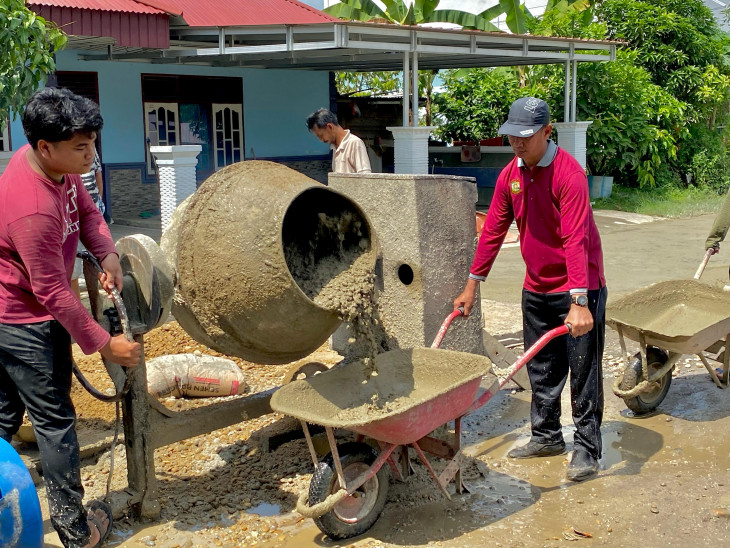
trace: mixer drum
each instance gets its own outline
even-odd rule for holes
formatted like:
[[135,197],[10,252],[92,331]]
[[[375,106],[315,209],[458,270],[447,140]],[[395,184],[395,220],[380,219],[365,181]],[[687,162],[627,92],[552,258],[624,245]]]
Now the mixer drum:
[[184,329],[196,340],[220,352],[263,364],[282,364],[307,356],[324,342],[340,323],[337,314],[316,304],[314,300],[318,290],[334,276],[351,268],[353,261],[364,256],[374,266],[376,257],[373,231],[362,210],[348,198],[298,172],[279,164],[262,161],[246,161],[229,166],[209,177],[173,217],[171,225],[163,237],[162,246],[171,262],[177,266],[176,296],[173,302],[173,314]]

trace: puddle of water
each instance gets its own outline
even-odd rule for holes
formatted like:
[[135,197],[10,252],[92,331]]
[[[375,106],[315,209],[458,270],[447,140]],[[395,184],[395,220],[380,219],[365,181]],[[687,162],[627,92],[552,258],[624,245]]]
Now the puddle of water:
[[280,506],[278,505],[266,503],[262,503],[258,505],[250,508],[245,512],[249,514],[254,514],[265,517],[277,516],[280,515]]

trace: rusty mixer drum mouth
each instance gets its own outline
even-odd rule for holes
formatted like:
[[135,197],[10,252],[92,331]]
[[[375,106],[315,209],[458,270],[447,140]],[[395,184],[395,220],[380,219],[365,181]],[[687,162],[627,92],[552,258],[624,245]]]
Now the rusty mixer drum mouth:
[[329,279],[351,269],[356,260],[365,261],[374,268],[376,257],[375,235],[364,213],[352,200],[290,168],[272,162],[246,161],[226,167],[208,178],[174,215],[162,239],[162,247],[176,270],[176,288],[172,311],[181,326],[198,341],[220,352],[262,364],[288,363],[308,355],[322,345],[341,322],[336,313],[315,303],[313,299]]

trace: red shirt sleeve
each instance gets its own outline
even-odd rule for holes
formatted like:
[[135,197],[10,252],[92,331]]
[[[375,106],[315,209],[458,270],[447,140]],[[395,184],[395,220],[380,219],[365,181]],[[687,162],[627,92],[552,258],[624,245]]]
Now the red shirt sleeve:
[[509,170],[509,165],[500,175],[495,186],[495,190],[476,250],[470,273],[476,276],[487,276],[494,262],[510,226],[514,219],[514,212],[511,201],[507,174]]
[[[8,233],[27,271],[33,293],[38,301],[55,319],[61,323],[79,345],[85,354],[90,354],[101,349],[109,341],[110,336],[91,316],[71,289],[64,263],[62,252],[63,229],[61,220],[44,214],[36,214],[26,216],[13,222],[8,225]],[[93,237],[88,241],[96,243],[97,239]]]
[[569,285],[570,289],[589,289],[588,270],[588,262],[590,219],[589,214],[591,206],[586,175],[582,172],[576,171],[558,182],[557,197],[560,205],[561,219],[561,231]]

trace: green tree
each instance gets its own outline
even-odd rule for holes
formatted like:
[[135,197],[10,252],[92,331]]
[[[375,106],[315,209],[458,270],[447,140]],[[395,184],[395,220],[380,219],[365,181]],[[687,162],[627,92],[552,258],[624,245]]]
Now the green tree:
[[709,9],[699,0],[604,0],[597,9],[597,17],[607,26],[607,38],[625,40],[637,53],[637,63],[649,71],[655,84],[665,88],[676,97],[694,103],[695,97],[710,66],[723,67],[728,44],[727,39],[721,33]]
[[415,0],[409,5],[402,0],[381,0],[387,9],[381,9],[373,0],[340,0],[342,1],[323,10],[333,16],[346,20],[367,21],[378,19],[401,25],[419,25],[425,23],[450,23],[458,25],[464,28],[491,31],[500,30],[490,21],[502,13],[501,7],[496,6],[476,15],[465,11],[446,9],[437,10],[440,0]]
[[[490,21],[502,13],[502,8],[498,5],[488,9],[478,15],[459,10],[437,9],[441,0],[414,0],[409,6],[402,0],[383,0],[386,10],[381,9],[373,0],[342,0],[338,3],[323,10],[336,17],[348,20],[364,21],[381,20],[400,25],[417,25],[437,22],[455,24],[467,29],[494,31],[500,30]],[[399,72],[359,73],[342,72],[336,75],[337,89],[343,95],[359,96],[366,95],[379,95],[403,89]],[[437,71],[420,71],[419,76],[419,89],[424,90],[426,99],[426,125],[432,125],[432,113],[433,89]]]
[[673,168],[688,184],[695,173],[692,166],[699,163],[693,158],[701,152],[713,154],[711,161],[719,165],[726,163],[727,150],[722,141],[721,128],[727,124],[730,99],[730,67],[727,62],[728,36],[720,30],[710,11],[701,0],[604,0],[596,9],[597,18],[605,24],[608,37],[627,41],[630,48],[636,52],[635,63],[648,71],[651,81],[687,105],[684,119],[678,123],[684,131],[676,129],[678,153],[672,164]]
[[444,81],[445,92],[437,95],[435,100],[437,121],[439,126],[436,133],[442,140],[479,140],[496,136],[499,128],[506,118],[511,104],[518,96],[520,90],[515,72],[507,68],[479,68],[467,70],[450,70],[445,72]]
[[25,7],[24,0],[1,0],[0,5],[0,80],[0,130],[4,126],[11,113],[15,116],[23,112],[26,101],[35,90],[45,83],[47,76],[55,71],[53,52],[65,47],[67,37],[55,24],[49,23]]
[[[583,25],[589,25],[593,19],[593,9],[595,0],[548,0],[542,16],[536,17],[530,12],[524,3],[519,0],[499,0],[499,8],[505,16],[505,21],[508,28],[513,34],[535,34],[534,29],[536,24],[541,20],[547,17],[564,16],[581,19]],[[560,36],[573,36],[571,33]]]

